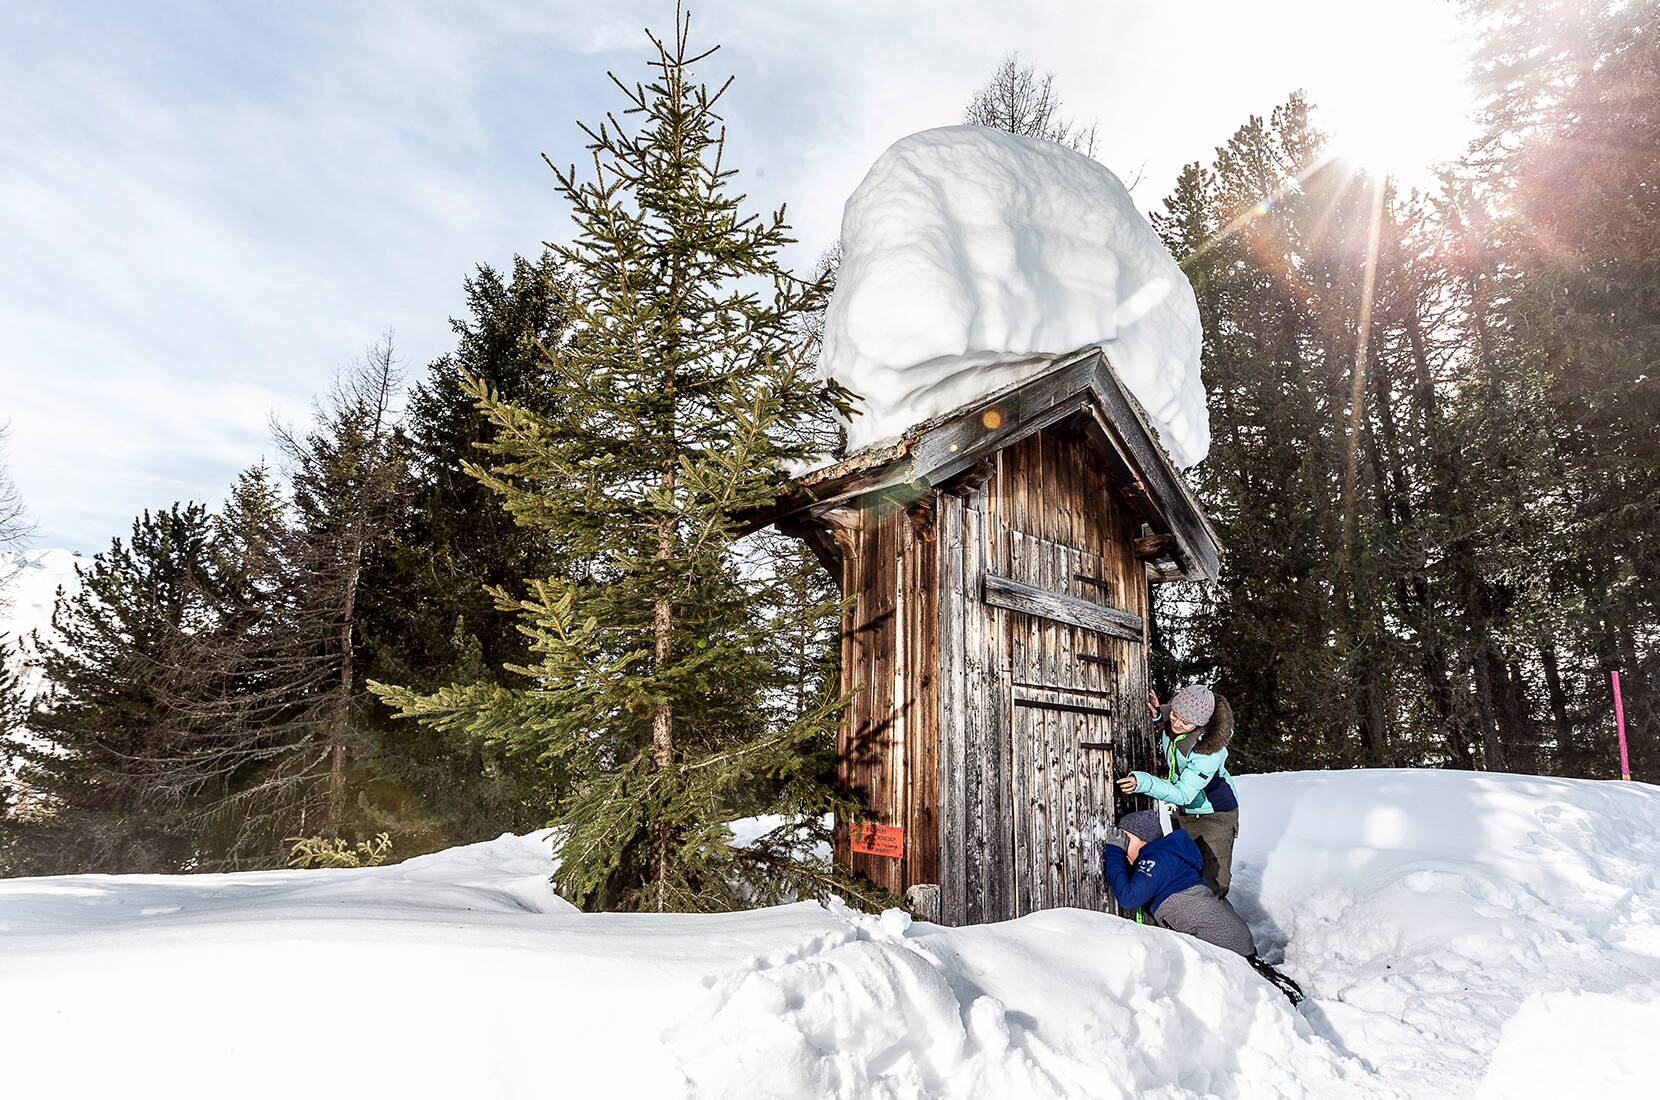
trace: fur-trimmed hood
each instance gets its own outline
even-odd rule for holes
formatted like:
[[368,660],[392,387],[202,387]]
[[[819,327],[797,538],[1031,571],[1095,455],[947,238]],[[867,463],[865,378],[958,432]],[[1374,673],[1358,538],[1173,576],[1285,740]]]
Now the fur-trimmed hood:
[[[1223,695],[1213,692],[1215,705],[1211,718],[1206,724],[1172,742],[1184,756],[1196,752],[1203,754],[1215,753],[1229,746],[1234,730],[1234,721],[1231,706]],[[1168,703],[1164,709],[1168,712]]]

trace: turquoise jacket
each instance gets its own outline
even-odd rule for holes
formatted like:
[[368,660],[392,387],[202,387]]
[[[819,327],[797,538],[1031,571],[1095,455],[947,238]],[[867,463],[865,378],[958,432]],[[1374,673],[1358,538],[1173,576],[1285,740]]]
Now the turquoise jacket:
[[1168,704],[1160,718],[1165,731],[1161,739],[1161,748],[1165,757],[1167,779],[1140,770],[1130,773],[1136,781],[1135,793],[1148,794],[1188,814],[1205,814],[1238,809],[1237,796],[1225,766],[1233,729],[1232,709],[1222,696],[1217,695],[1215,712],[1208,724],[1174,740],[1169,736],[1167,722]]

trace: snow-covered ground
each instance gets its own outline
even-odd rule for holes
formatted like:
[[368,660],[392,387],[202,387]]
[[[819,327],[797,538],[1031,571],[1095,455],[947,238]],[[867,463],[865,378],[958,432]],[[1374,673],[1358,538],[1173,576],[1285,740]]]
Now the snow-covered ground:
[[1174,462],[1185,467],[1203,460],[1209,447],[1208,411],[1200,374],[1201,324],[1191,284],[1114,173],[1090,157],[1054,143],[972,125],[930,129],[901,139],[882,154],[846,204],[841,231],[842,259],[826,315],[821,371],[863,397],[862,413],[847,426],[850,450],[892,440],[909,427],[1049,369],[1057,358],[1092,345],[1102,345],[1119,376],[1140,401]]
[[1265,948],[1312,996],[1299,1013],[1235,957],[1174,934],[1087,912],[1060,909],[997,925],[952,930],[807,903],[721,917],[578,914],[550,892],[547,836],[505,837],[384,868],[180,877],[79,877],[0,881],[0,1057],[8,1095],[217,1097],[874,1096],[1641,1096],[1651,1072],[1638,1061],[1660,1021],[1660,789],[1643,785],[1436,772],[1358,771],[1244,777],[1234,895]]
[[[1598,1082],[1624,1082],[1623,1096],[1652,1091],[1651,1070],[1639,1070],[1633,1036],[1660,1034],[1660,790],[1641,784],[1438,771],[1356,771],[1244,777],[1241,835],[1233,895],[1270,956],[1284,943],[1285,969],[1304,982],[1316,999],[1306,1013],[1319,1029],[1409,1097],[1468,1095],[1474,1086],[1491,1097],[1590,1095]],[[1591,1028],[1596,1017],[1620,1026]]]

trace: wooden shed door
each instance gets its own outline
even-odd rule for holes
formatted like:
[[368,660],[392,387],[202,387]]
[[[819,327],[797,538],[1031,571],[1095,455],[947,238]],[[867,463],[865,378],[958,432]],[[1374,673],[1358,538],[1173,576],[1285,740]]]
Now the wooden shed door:
[[1142,725],[1145,664],[1143,620],[1120,607],[1142,607],[1141,590],[1119,591],[1115,586],[1140,582],[1139,562],[1104,562],[1100,553],[1004,527],[994,536],[983,487],[966,497],[943,493],[939,510],[940,569],[939,824],[942,921],[950,925],[1002,920],[1053,906],[1115,909],[1100,877],[1098,826],[1115,818],[1114,770],[1141,758],[1134,744]]
[[1010,531],[1009,577],[986,576],[985,602],[1005,609],[1010,682],[1011,794],[1016,874],[1013,900],[1015,916],[1061,905],[1103,910],[1112,906],[1099,869],[1099,827],[1115,819],[1115,727],[1132,712],[1120,693],[1125,679],[1117,673],[1141,660],[1141,618],[1113,608],[1113,581],[1099,553]]

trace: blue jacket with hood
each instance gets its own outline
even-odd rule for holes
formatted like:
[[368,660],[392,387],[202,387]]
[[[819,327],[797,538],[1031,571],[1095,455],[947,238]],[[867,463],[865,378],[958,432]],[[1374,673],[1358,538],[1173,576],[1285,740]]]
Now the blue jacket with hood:
[[1203,860],[1196,843],[1184,829],[1177,829],[1164,837],[1144,844],[1132,869],[1128,866],[1125,848],[1108,844],[1103,851],[1104,873],[1118,903],[1127,909],[1146,908],[1153,913],[1165,899],[1178,892],[1203,883],[1201,872]]

